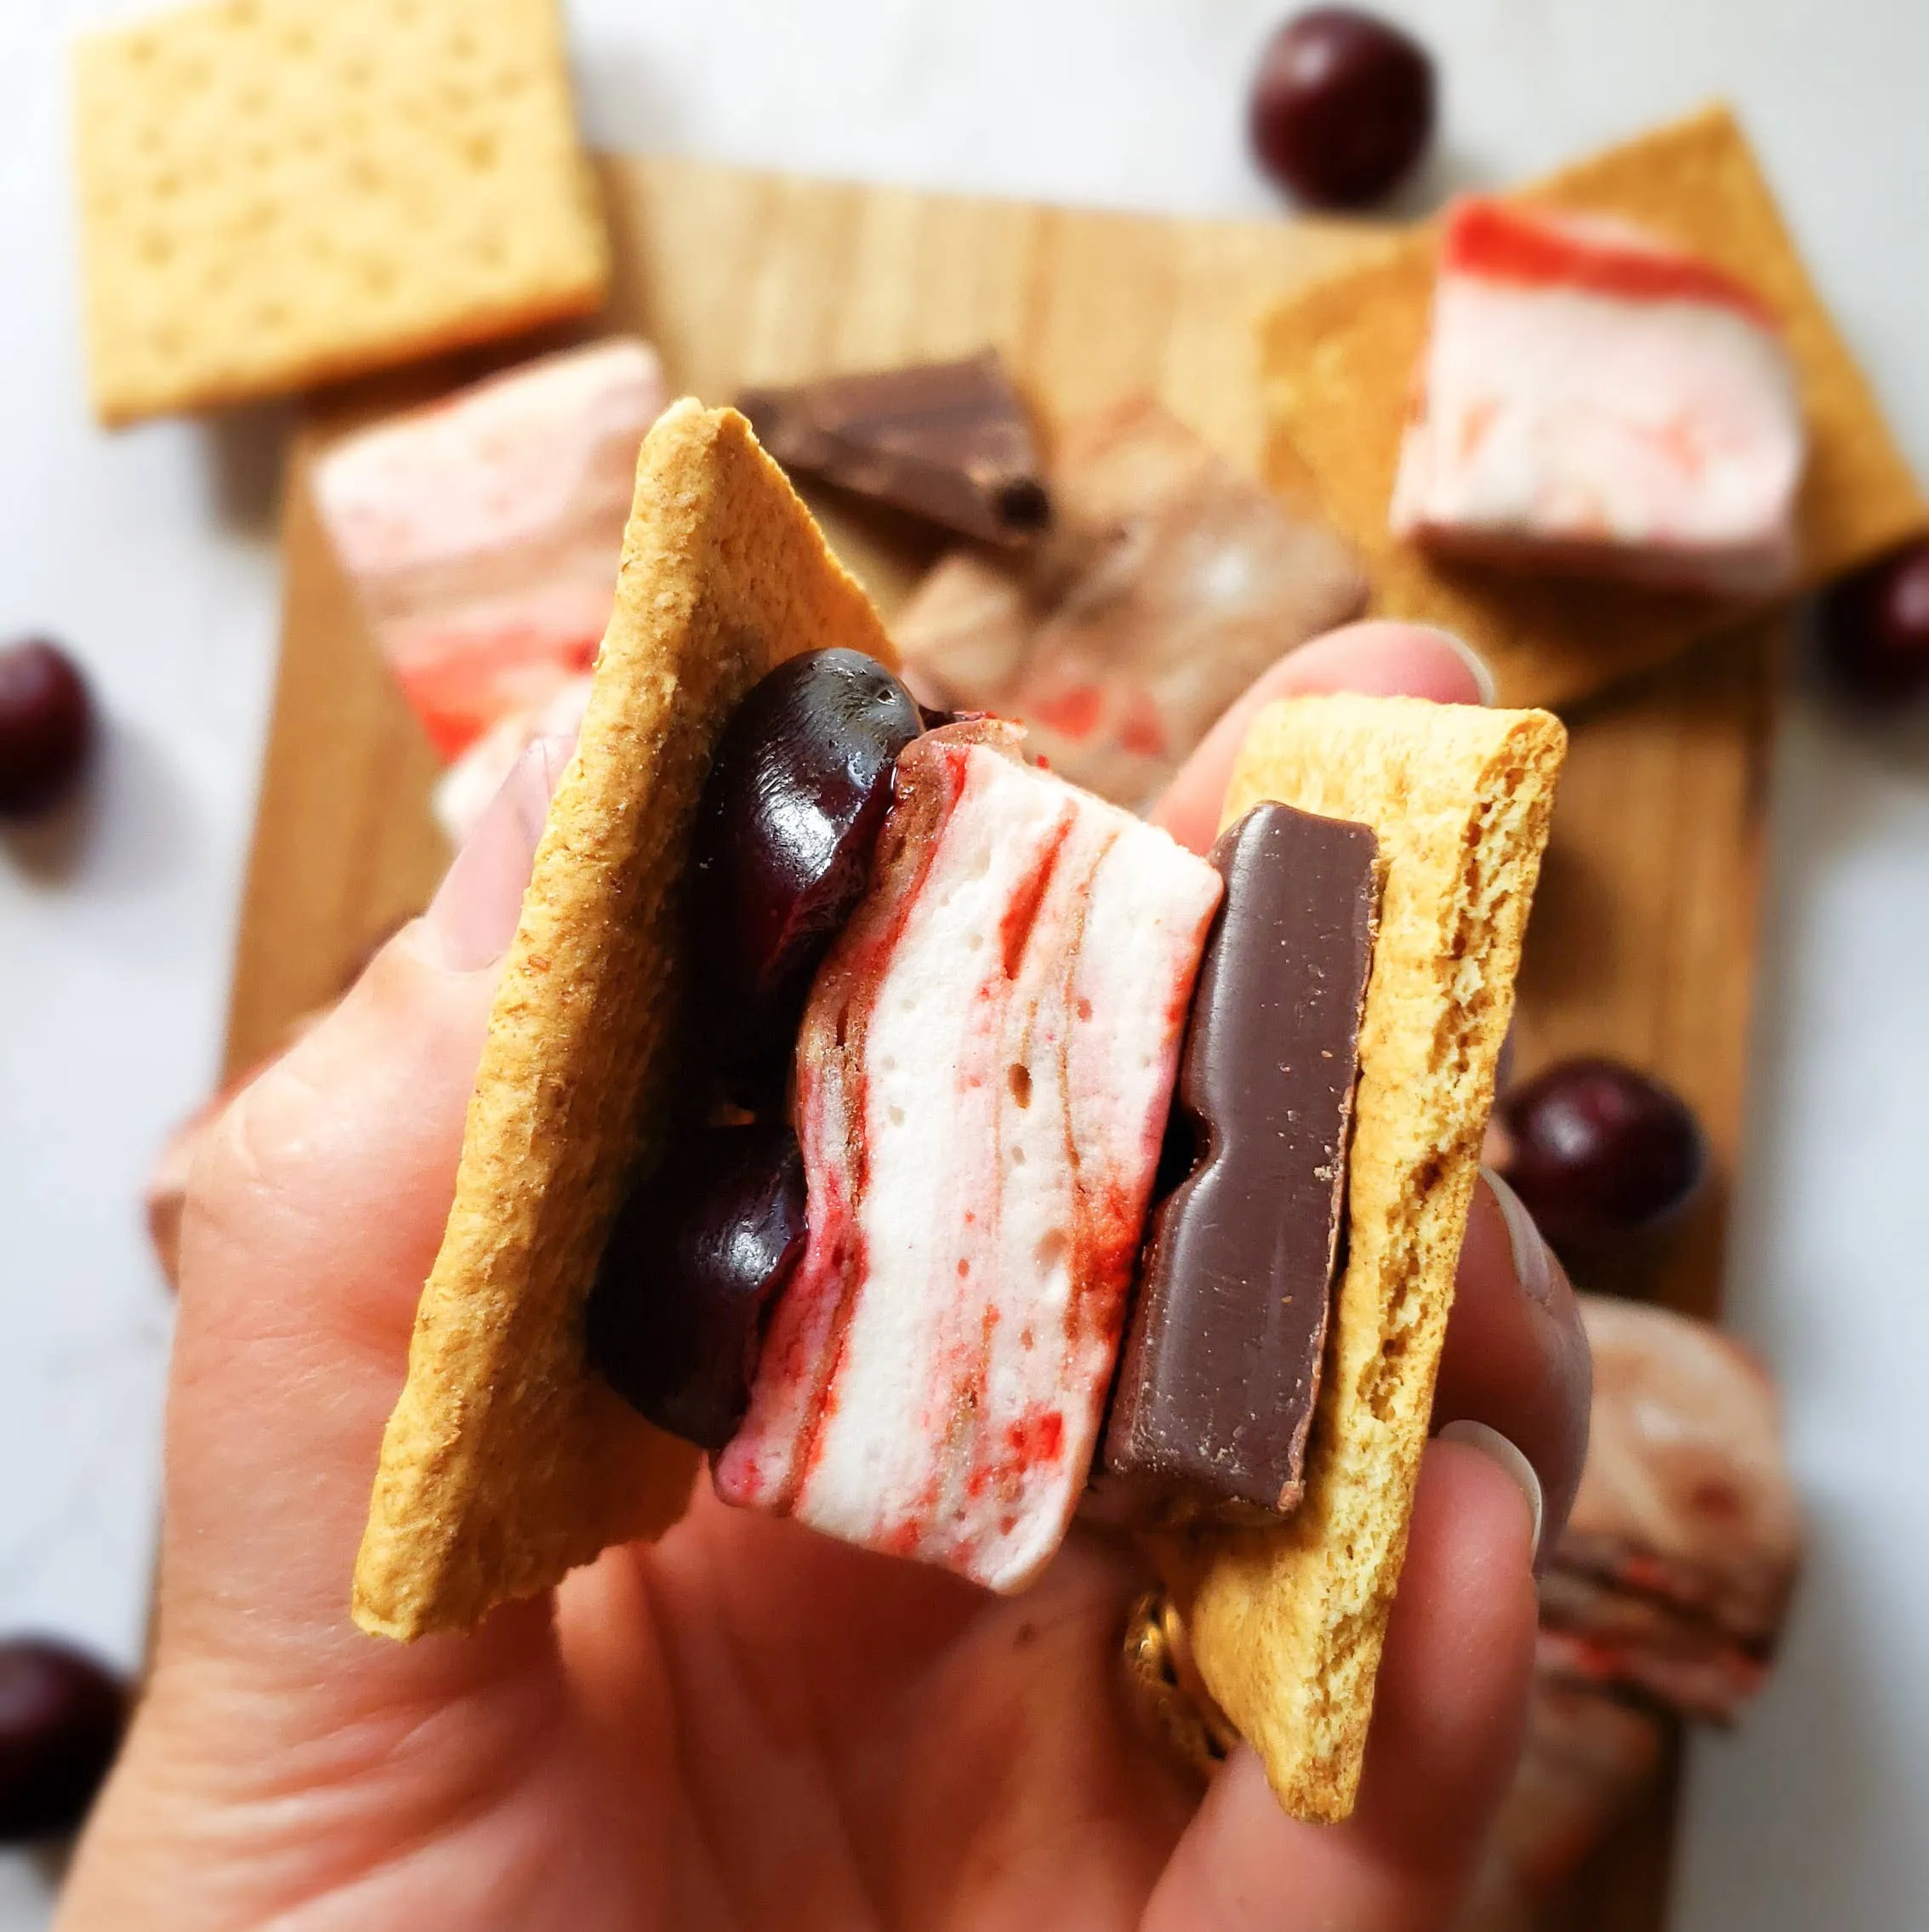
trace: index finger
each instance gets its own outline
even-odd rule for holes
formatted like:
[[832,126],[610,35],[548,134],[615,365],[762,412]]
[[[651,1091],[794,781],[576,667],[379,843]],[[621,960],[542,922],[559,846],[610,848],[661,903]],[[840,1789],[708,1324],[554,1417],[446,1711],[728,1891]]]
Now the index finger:
[[1443,703],[1486,704],[1494,697],[1492,675],[1471,648],[1448,633],[1425,625],[1389,621],[1368,621],[1343,627],[1312,641],[1275,662],[1226,711],[1191,755],[1152,813],[1152,820],[1193,852],[1207,852],[1216,835],[1221,805],[1240,744],[1255,715],[1266,704],[1282,698],[1340,692],[1420,697]]

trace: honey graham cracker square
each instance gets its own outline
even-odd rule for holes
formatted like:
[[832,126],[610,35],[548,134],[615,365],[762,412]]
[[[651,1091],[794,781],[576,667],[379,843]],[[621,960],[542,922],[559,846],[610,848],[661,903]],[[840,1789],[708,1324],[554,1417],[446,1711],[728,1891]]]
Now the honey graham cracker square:
[[642,445],[616,596],[578,748],[555,797],[496,999],[472,1099],[447,1232],[419,1304],[404,1389],[388,1426],[354,1584],[354,1616],[369,1631],[403,1638],[470,1627],[495,1604],[541,1591],[612,1542],[659,1534],[682,1513],[695,1476],[697,1451],[645,1424],[592,1374],[584,1354],[582,1313],[608,1228],[631,1175],[673,1125],[681,1070],[683,886],[691,826],[717,735],[739,698],[773,664],[806,650],[843,645],[895,663],[881,621],[739,414],[684,401],[665,412]]
[[76,54],[74,91],[88,375],[95,413],[105,423],[277,394],[598,309],[609,283],[609,248],[586,158],[578,145],[557,0],[217,0],[82,37]]
[[[1467,637],[1490,664],[1504,704],[1557,704],[1580,699],[1623,677],[1659,664],[1738,617],[1746,607],[1703,595],[1512,572],[1499,566],[1438,559],[1391,534],[1387,515],[1414,377],[1426,337],[1435,276],[1436,234],[1428,227],[1403,237],[1363,264],[1295,295],[1261,324],[1261,363],[1274,483],[1283,487],[1309,470],[1323,508],[1367,561],[1375,614],[1439,624]],[[1568,168],[1520,193],[1521,202],[1551,208],[1621,217],[1667,237],[1756,290],[1780,320],[1799,379],[1811,445],[1798,505],[1801,588],[1813,588],[1929,528],[1929,511],[1865,380],[1805,269],[1743,132],[1727,107],[1716,105]]]
[[1263,1758],[1277,1798],[1297,1817],[1335,1821],[1350,1814],[1357,1789],[1385,1628],[1397,1587],[1463,1235],[1567,734],[1546,712],[1436,705],[1416,699],[1339,696],[1282,701],[1256,716],[1240,753],[1225,806],[1227,825],[1264,799],[1371,825],[1387,869],[1381,915],[1359,1039],[1360,1075],[1349,1165],[1346,1259],[1336,1295],[1300,1508],[1279,1528],[1168,1539],[1157,1553],[1185,1617],[1195,1664],[1214,1698]]

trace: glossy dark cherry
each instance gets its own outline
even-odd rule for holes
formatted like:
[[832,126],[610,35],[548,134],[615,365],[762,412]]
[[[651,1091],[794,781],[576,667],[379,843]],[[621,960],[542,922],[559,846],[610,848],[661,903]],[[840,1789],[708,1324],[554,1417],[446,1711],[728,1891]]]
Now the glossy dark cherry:
[[789,1046],[811,976],[861,894],[885,812],[897,753],[925,728],[911,693],[879,663],[856,652],[834,648],[794,657],[762,679],[727,724],[700,804],[695,838],[694,944],[699,988],[726,1067],[737,1069]]
[[96,1660],[63,1643],[47,1638],[17,1638],[0,1642],[0,1843],[14,1844],[73,1832],[83,1819],[112,1762],[125,1726],[129,1697],[124,1681]]
[[1588,1247],[1655,1226],[1681,1209],[1699,1188],[1707,1165],[1706,1143],[1693,1113],[1672,1090],[1625,1064],[1605,1058],[1579,1058],[1556,1063],[1509,1092],[1499,1110],[1513,1146],[1505,1176],[1555,1245]]
[[1369,14],[1347,8],[1317,8],[1291,19],[1268,42],[1253,85],[1249,128],[1255,153],[1270,175],[1301,201],[1316,208],[1360,208],[1380,199],[1412,171],[1429,144],[1436,116],[1433,63],[1422,46],[1402,30]]
[[657,1425],[714,1452],[728,1442],[744,1415],[764,1323],[773,1296],[801,1253],[805,1234],[805,1185],[800,1151],[791,1130],[779,1123],[699,1130],[628,1200],[610,1240],[588,1307],[589,1360],[626,1401]]
[[26,639],[0,649],[0,816],[26,817],[51,806],[72,786],[85,762],[94,736],[93,705],[85,681],[75,664],[59,647],[43,639]]
[[1835,681],[1854,698],[1873,704],[1903,702],[1929,692],[1929,539],[1921,539],[1835,584],[1824,598],[1819,613],[1819,635],[1824,662]]

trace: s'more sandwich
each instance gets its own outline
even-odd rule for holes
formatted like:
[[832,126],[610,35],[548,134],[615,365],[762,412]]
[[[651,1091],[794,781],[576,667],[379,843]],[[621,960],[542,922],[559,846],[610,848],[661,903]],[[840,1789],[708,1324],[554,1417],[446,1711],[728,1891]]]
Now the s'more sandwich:
[[1166,1576],[1203,1684],[1298,1815],[1336,1818],[1351,1809],[1472,1186],[1565,735],[1548,715],[1340,695],[1272,704],[1250,726],[1209,857],[1033,762],[1015,723],[924,710],[900,681],[887,630],[738,413],[674,404],[644,440],[616,592],[576,751],[556,793],[492,1008],[442,1246],[424,1290],[404,1386],[387,1431],[353,1589],[362,1627],[397,1639],[470,1627],[498,1603],[543,1591],[612,1542],[664,1536],[687,1507],[703,1456],[722,1500],[1012,1592],[1033,1582],[1082,1514],[1142,1536]]

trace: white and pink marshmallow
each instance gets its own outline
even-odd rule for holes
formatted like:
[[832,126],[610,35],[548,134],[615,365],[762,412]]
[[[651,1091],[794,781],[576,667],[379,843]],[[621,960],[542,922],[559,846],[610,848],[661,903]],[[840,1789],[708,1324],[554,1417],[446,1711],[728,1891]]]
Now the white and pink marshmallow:
[[1519,566],[1572,571],[1735,596],[1765,596],[1787,585],[1800,561],[1795,511],[1807,442],[1795,372],[1774,316],[1756,294],[1713,266],[1628,225],[1469,198],[1446,218],[1429,339],[1421,359],[1390,510],[1393,532],[1435,549]]
[[537,360],[341,441],[316,464],[313,486],[320,516],[400,685],[441,757],[452,761],[504,721],[520,717],[525,738],[563,686],[589,672],[609,618],[640,442],[666,402],[661,365],[648,344],[620,336]]
[[808,1245],[780,1295],[758,1364],[747,1418],[715,1465],[716,1488],[727,1502],[786,1514],[860,1546],[938,1564],[1002,1591],[1026,1585],[1056,1550],[1086,1482],[1118,1347],[1196,972],[1222,886],[1213,866],[1125,812],[1021,761],[1016,727],[978,722],[929,732],[903,751],[869,890],[815,982],[800,1034],[794,1106],[808,1185]]

